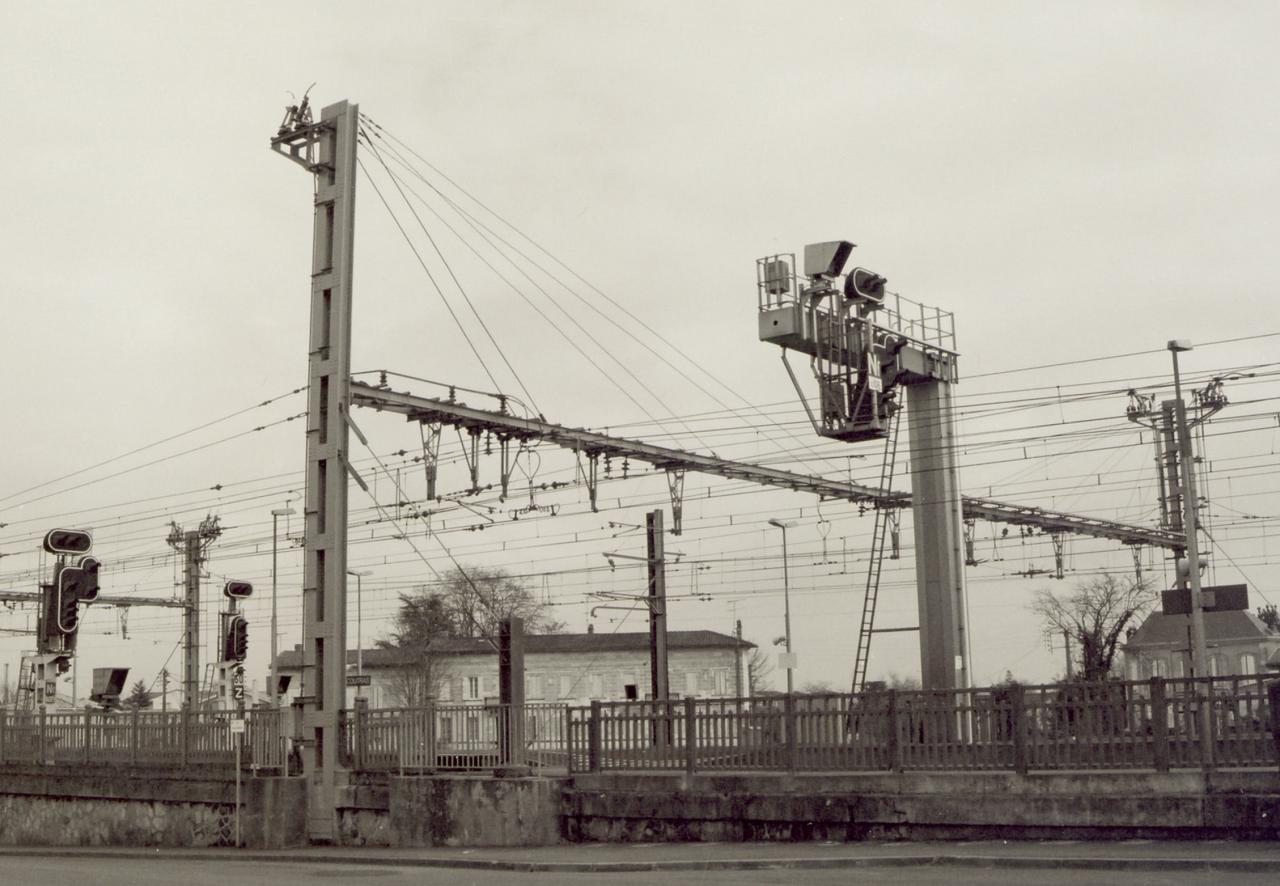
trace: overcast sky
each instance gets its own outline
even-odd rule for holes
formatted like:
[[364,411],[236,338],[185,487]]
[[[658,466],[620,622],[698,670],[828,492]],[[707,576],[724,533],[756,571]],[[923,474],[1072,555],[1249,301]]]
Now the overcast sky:
[[[821,444],[806,426],[774,347],[756,340],[755,258],[838,237],[859,243],[855,260],[889,277],[891,290],[956,314],[965,492],[1145,524],[1155,519],[1151,440],[1123,420],[1128,386],[1168,396],[1168,338],[1201,342],[1182,362],[1193,382],[1241,368],[1256,377],[1227,383],[1234,404],[1208,431],[1218,581],[1246,581],[1279,599],[1276,369],[1280,356],[1274,214],[1280,201],[1275,4],[1113,3],[376,3],[208,3],[7,4],[2,35],[6,177],[0,403],[5,429],[0,492],[0,589],[35,591],[39,537],[55,524],[94,526],[111,593],[169,596],[174,577],[167,521],[190,527],[212,511],[227,527],[209,562],[212,583],[234,575],[269,588],[270,509],[301,495],[302,387],[305,383],[311,231],[310,176],[268,150],[286,104],[310,85],[316,107],[347,98],[386,130],[425,179],[447,191],[446,175],[577,273],[570,289],[506,283],[473,257],[474,230],[457,239],[431,212],[418,210],[515,373],[506,368],[454,288],[444,286],[493,377],[476,360],[371,184],[381,187],[437,280],[448,276],[371,152],[358,191],[354,369],[392,371],[485,390],[528,391],[549,420],[875,483],[879,445]],[[690,595],[673,609],[671,627],[731,630],[734,618],[762,646],[781,634],[781,556],[768,516],[796,517],[791,568],[800,682],[848,683],[871,524],[854,506],[691,476],[672,589]],[[456,531],[406,545],[354,487],[352,566],[375,570],[365,582],[365,641],[383,631],[399,594],[448,565],[441,541],[462,561],[524,574],[574,631],[586,628],[589,590],[640,591],[635,569],[606,570],[605,551],[642,552],[642,532],[611,536],[665,499],[661,477],[610,482],[600,514],[590,514],[581,485],[535,500],[559,513],[514,523],[509,513],[530,501],[472,500],[496,521],[483,532],[461,531],[480,520],[456,505],[441,518]],[[1054,565],[1047,539],[994,543],[987,526],[978,530],[984,564],[969,570],[976,680],[1052,678],[1062,666],[1025,610],[1031,595],[1109,568],[1131,573],[1130,553],[1114,543],[1072,541],[1067,582],[1012,574]],[[179,640],[176,611],[135,609],[125,627],[105,608],[86,617],[81,666],[130,664],[149,683]],[[417,430],[392,417],[356,415],[374,450],[413,496],[422,496]],[[885,571],[882,624],[915,624],[910,548]],[[282,560],[282,643],[298,642],[300,555],[289,549]],[[913,635],[877,641],[872,674],[917,670]],[[522,467],[542,480],[574,478],[572,459],[551,449]],[[266,670],[266,593],[254,601],[253,674]],[[597,630],[643,630],[643,614],[603,610]],[[32,639],[0,636],[0,657],[14,666]],[[454,448],[441,485],[454,493],[467,485]],[[0,623],[22,631],[34,616],[17,606]],[[398,498],[385,474],[375,489],[384,506]],[[547,268],[552,260],[500,229]],[[738,413],[671,421],[729,406]],[[558,319],[555,330],[525,300]]]

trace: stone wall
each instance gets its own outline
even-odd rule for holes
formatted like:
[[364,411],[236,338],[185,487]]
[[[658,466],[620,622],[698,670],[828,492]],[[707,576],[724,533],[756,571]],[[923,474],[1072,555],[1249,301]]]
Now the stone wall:
[[[201,847],[233,845],[235,828],[235,782],[224,773],[154,771],[105,767],[62,768],[32,766],[0,768],[0,845],[148,846]],[[301,778],[244,778],[241,796],[241,835],[244,845],[262,849],[304,845],[305,787]]]
[[565,795],[565,833],[568,840],[609,842],[914,839],[1035,839],[1161,837],[1251,839],[1280,839],[1280,772],[1210,772],[1189,771],[1164,774],[1114,772],[945,774],[935,773],[793,776],[579,776]]
[[404,847],[463,846],[537,846],[557,844],[561,839],[561,810],[566,781],[562,779],[534,778],[495,778],[472,776],[389,776],[385,781],[365,779],[346,790],[341,801],[339,839],[345,845]]

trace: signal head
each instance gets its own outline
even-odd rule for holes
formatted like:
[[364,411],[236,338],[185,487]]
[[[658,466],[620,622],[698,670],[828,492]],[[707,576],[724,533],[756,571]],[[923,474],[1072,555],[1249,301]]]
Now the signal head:
[[44,536],[43,545],[44,550],[53,554],[86,554],[92,549],[92,538],[90,533],[82,530],[60,529],[52,529]]
[[860,267],[852,270],[846,277],[844,288],[844,293],[846,297],[869,305],[874,308],[879,307],[883,304],[887,279],[868,270]]
[[84,575],[78,595],[80,602],[91,603],[97,599],[99,592],[99,573],[101,562],[94,556],[85,556],[80,559],[77,567]]
[[225,582],[223,590],[224,596],[230,599],[242,599],[250,597],[253,591],[253,587],[251,583],[242,581],[232,581]]

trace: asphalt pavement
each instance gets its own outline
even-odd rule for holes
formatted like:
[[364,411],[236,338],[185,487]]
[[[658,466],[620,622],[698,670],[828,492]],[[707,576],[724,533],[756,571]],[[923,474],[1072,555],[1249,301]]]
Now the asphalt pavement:
[[[1280,843],[1211,841],[1156,841],[1130,840],[1113,842],[1041,841],[803,843],[565,844],[550,847],[405,849],[322,847],[280,850],[89,847],[0,847],[0,882],[11,883],[9,875],[27,865],[65,864],[105,872],[120,866],[149,875],[158,873],[187,886],[196,886],[201,880],[175,877],[176,868],[228,870],[243,867],[277,886],[287,883],[286,871],[300,866],[317,871],[357,868],[377,876],[390,876],[390,869],[446,872],[539,873],[568,875],[587,874],[619,884],[630,882],[629,873],[660,873],[662,882],[685,882],[665,876],[690,873],[791,871],[781,882],[826,882],[812,877],[823,871],[865,872],[913,871],[922,878],[928,870],[945,869],[960,877],[966,871],[1032,871],[1080,872],[1123,871],[1139,874],[1183,874],[1208,871],[1265,876],[1272,884],[1280,879]],[[705,875],[687,881],[706,882]]]

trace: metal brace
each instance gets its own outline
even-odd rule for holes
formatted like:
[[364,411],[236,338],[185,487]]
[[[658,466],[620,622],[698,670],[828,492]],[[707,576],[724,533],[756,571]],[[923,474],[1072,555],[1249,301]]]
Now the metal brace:
[[589,499],[592,512],[598,512],[597,502],[598,482],[598,452],[586,452],[588,465],[583,475],[588,491]]
[[469,470],[471,484],[470,491],[473,495],[479,492],[478,474],[479,456],[479,443],[481,432],[480,428],[468,427],[469,441],[462,441],[461,429],[457,432],[463,449],[463,456]]
[[1138,545],[1132,545],[1130,548],[1134,564],[1136,581],[1141,584],[1143,580],[1143,572],[1141,558],[1141,547]]
[[1050,535],[1054,550],[1055,564],[1055,579],[1065,579],[1064,565],[1065,533],[1059,531],[1050,533]]
[[666,472],[670,495],[673,527],[671,532],[677,536],[682,535],[682,513],[684,489],[685,469],[681,468],[667,468]]
[[428,423],[423,422],[420,426],[420,436],[422,440],[423,452],[423,459],[426,481],[426,498],[429,500],[437,498],[437,484],[440,442],[443,425],[438,422],[429,423],[430,430],[429,439],[425,428]]
[[977,566],[979,562],[976,557],[975,548],[976,520],[972,518],[966,518],[963,522],[964,541],[965,551],[965,566]]
[[895,560],[900,559],[901,550],[900,547],[900,521],[901,511],[897,508],[891,508],[887,514],[889,526],[891,550],[890,559]]

